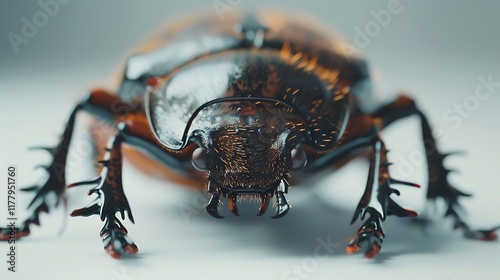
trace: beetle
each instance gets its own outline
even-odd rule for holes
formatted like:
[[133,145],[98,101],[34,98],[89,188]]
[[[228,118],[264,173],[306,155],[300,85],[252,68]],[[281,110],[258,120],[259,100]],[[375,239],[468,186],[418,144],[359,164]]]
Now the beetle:
[[[437,149],[430,124],[412,98],[402,95],[384,105],[375,102],[370,88],[371,80],[366,60],[346,51],[343,42],[324,30],[323,26],[273,11],[255,14],[235,13],[223,20],[209,15],[174,23],[156,35],[127,60],[119,86],[114,90],[94,89],[72,111],[60,141],[55,148],[39,147],[54,155],[51,164],[45,168],[50,175],[44,184],[24,189],[36,193],[29,206],[32,214],[15,230],[17,239],[29,235],[31,224],[39,224],[39,214],[50,209],[48,195],[57,194],[58,201],[65,201],[67,187],[94,185],[88,194],[98,196],[89,206],[72,211],[71,216],[99,215],[104,224],[100,232],[105,251],[115,258],[138,252],[138,246],[127,236],[127,231],[116,214],[135,222],[122,186],[122,143],[130,144],[184,176],[204,182],[210,197],[206,205],[207,213],[216,218],[222,218],[218,211],[221,200],[226,199],[230,212],[238,216],[238,202],[251,198],[260,199],[259,216],[266,212],[271,199],[276,202],[276,214],[271,218],[282,218],[291,208],[286,198],[293,173],[309,174],[354,157],[368,150],[370,154],[370,165],[366,187],[352,218],[352,224],[359,219],[365,221],[346,248],[347,253],[363,252],[365,257],[372,258],[380,252],[385,235],[382,225],[387,216],[416,217],[416,212],[403,208],[390,197],[401,193],[392,186],[399,184],[415,187],[420,185],[391,178],[386,146],[378,133],[397,120],[416,115],[421,119],[422,141],[427,145],[426,154],[429,177],[427,196],[429,200],[443,199],[447,205],[446,215],[453,217],[455,228],[464,230],[464,237],[483,240],[495,240],[498,227],[487,230],[472,230],[458,212],[460,197],[469,195],[454,188],[447,179],[449,171],[442,163],[447,155]],[[65,166],[77,114],[83,110],[114,125],[116,132],[109,140],[99,162],[102,166],[96,179],[66,185]],[[11,228],[0,228],[0,239],[9,240]]]

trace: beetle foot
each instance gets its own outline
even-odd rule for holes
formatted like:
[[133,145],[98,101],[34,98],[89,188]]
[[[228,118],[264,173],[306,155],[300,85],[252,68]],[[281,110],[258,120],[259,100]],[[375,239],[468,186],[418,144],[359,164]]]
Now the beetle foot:
[[131,238],[126,234],[128,233],[126,229],[116,217],[112,215],[112,217],[106,219],[106,223],[101,231],[101,236],[105,251],[107,253],[112,257],[116,259],[120,259],[123,255],[133,255],[138,252],[138,248]]
[[24,226],[20,228],[18,227],[0,227],[0,240],[4,241],[11,240],[17,240],[30,234],[30,230],[28,226]]
[[364,257],[370,259],[377,255],[381,249],[381,245],[383,241],[383,237],[380,233],[373,231],[366,231],[358,233],[357,237],[350,241],[345,251],[349,254],[353,254],[361,251],[364,253]]
[[279,191],[276,195],[276,200],[277,210],[276,215],[272,216],[271,218],[275,219],[280,218],[286,215],[288,212],[290,208],[290,206],[287,201],[284,195],[284,193]]
[[464,232],[464,237],[468,239],[472,239],[486,241],[492,241],[497,240],[498,236],[496,232],[498,230],[500,230],[500,226],[495,227],[491,229],[485,230],[477,230],[471,229],[469,225],[465,222],[464,222],[460,216],[453,208],[449,208],[446,213],[446,216],[450,215],[455,218],[454,229],[462,229]]
[[459,202],[459,197],[470,197],[471,195],[461,191],[452,186],[448,180],[448,174],[454,171],[444,167],[444,159],[450,155],[461,154],[463,152],[453,152],[442,154],[436,150],[427,155],[429,168],[429,185],[427,197],[430,201],[434,201],[439,198],[443,199],[446,203],[447,207],[445,217],[452,217],[454,220],[454,229],[463,229],[465,238],[487,241],[492,241],[498,238],[496,231],[500,229],[500,227],[496,227],[488,230],[474,230],[470,228],[468,224],[464,221],[459,212],[461,206]]
[[61,192],[59,188],[54,188],[50,185],[54,182],[50,178],[45,185],[41,187],[36,186],[28,188],[20,189],[23,191],[37,191],[35,196],[30,203],[28,207],[31,211],[31,215],[27,219],[23,221],[20,227],[0,227],[0,240],[4,240],[19,239],[28,236],[30,233],[30,225],[34,224],[40,226],[40,215],[42,212],[49,213],[49,207],[47,203],[47,199],[51,194],[55,194],[57,198],[54,208],[58,206],[60,201],[63,201],[64,206],[66,209],[66,199],[64,195],[64,190]]
[[385,235],[381,226],[381,219],[377,214],[372,212],[370,217],[363,225],[358,231],[356,238],[351,240],[346,248],[346,253],[353,254],[359,252],[363,252],[365,258],[372,258],[380,252],[383,241]]
[[280,218],[286,215],[290,209],[291,207],[288,203],[285,197],[285,195],[288,191],[288,187],[282,179],[279,185],[276,190],[276,202],[277,210],[276,215],[272,216],[271,218],[275,219]]
[[471,230],[468,226],[464,225],[466,226],[464,230],[464,237],[471,239],[486,241],[494,241],[498,239],[498,235],[497,235],[496,231],[500,230],[500,226],[487,230]]

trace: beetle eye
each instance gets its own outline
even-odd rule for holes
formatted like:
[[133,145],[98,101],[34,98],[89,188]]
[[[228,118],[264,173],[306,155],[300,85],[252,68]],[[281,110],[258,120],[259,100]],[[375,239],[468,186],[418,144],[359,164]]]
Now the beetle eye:
[[206,164],[206,160],[207,150],[204,148],[198,148],[194,150],[192,156],[192,164],[194,167],[195,168],[200,171],[207,171],[208,169]]
[[301,169],[306,165],[307,161],[307,157],[305,153],[302,149],[292,149],[291,153],[292,163],[291,171],[297,171]]

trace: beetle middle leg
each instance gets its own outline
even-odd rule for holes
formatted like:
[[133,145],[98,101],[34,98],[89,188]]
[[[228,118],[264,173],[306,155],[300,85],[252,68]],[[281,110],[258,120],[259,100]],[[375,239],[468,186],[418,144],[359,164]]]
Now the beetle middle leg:
[[437,144],[432,134],[432,130],[426,117],[417,107],[415,103],[411,98],[401,95],[395,101],[382,107],[373,114],[375,118],[380,120],[381,127],[385,127],[398,120],[413,115],[418,115],[421,121],[422,136],[425,147],[429,180],[428,183],[427,200],[434,201],[439,198],[443,199],[446,203],[447,209],[445,215],[454,218],[454,229],[464,229],[464,235],[466,238],[483,240],[489,241],[497,239],[496,230],[500,229],[500,227],[487,230],[474,230],[464,221],[459,212],[460,208],[459,198],[470,196],[452,186],[447,177],[450,172],[444,165],[444,159],[454,153],[441,153],[437,148]]
[[[97,89],[90,92],[88,97],[77,105],[71,113],[60,140],[57,146],[53,147],[36,147],[33,149],[40,149],[49,152],[53,158],[50,164],[44,167],[48,173],[48,179],[42,184],[23,189],[23,191],[36,192],[28,207],[32,214],[20,224],[22,225],[15,229],[16,238],[20,238],[29,235],[31,224],[39,225],[39,217],[42,212],[48,213],[52,207],[58,207],[61,201],[66,206],[66,195],[65,197],[66,181],[65,177],[66,171],[66,165],[69,146],[71,142],[77,114],[82,110],[87,111],[102,119],[112,122],[116,116],[126,113],[123,109],[126,105],[120,102],[117,96],[100,89]],[[0,240],[8,240],[11,229],[7,228],[0,228]],[[57,199],[54,206],[50,205],[48,197],[54,194]],[[110,108],[118,108],[121,109],[115,112]]]
[[[38,185],[22,189],[22,191],[31,192],[37,192],[29,204],[28,209],[31,209],[31,215],[22,223],[20,227],[15,229],[15,233],[16,239],[30,235],[30,225],[34,224],[39,225],[39,215],[43,212],[49,213],[49,204],[47,200],[47,197],[52,194],[56,195],[56,199],[55,207],[57,207],[61,201],[66,205],[66,198],[64,192],[66,186],[65,179],[65,173],[64,169],[66,164],[67,152],[71,138],[77,112],[81,109],[81,105],[78,105],[72,112],[67,123],[59,144],[57,147],[36,147],[31,149],[40,149],[49,152],[53,157],[52,163],[47,166],[42,166],[49,174],[47,181],[42,185]],[[8,228],[0,228],[0,240],[8,240],[10,229]]]

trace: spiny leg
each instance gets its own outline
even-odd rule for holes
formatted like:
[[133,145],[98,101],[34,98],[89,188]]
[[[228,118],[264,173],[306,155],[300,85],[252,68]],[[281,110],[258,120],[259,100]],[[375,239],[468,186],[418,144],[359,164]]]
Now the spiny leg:
[[122,122],[118,124],[119,134],[109,141],[107,147],[104,160],[100,161],[103,167],[98,177],[88,181],[73,184],[67,187],[72,187],[82,185],[94,184],[98,185],[90,190],[89,195],[96,193],[98,196],[95,201],[88,206],[72,212],[71,216],[90,216],[95,214],[100,216],[105,223],[100,233],[104,245],[105,251],[115,258],[120,258],[124,253],[133,254],[138,253],[138,248],[134,243],[127,235],[127,230],[116,217],[116,213],[120,212],[122,220],[124,217],[124,212],[127,211],[129,220],[134,221],[127,198],[124,193],[121,179],[122,155],[120,147],[122,142],[142,148],[146,153],[167,165],[175,166],[179,166],[181,163],[158,144],[150,132],[146,116],[139,114],[129,114]]
[[114,258],[119,258],[125,253],[136,254],[138,249],[134,242],[128,237],[128,233],[126,229],[116,216],[119,212],[123,221],[125,218],[125,212],[127,212],[128,219],[134,224],[134,221],[128,201],[124,193],[122,183],[122,161],[121,144],[124,139],[123,135],[117,135],[109,141],[106,151],[105,158],[100,162],[103,166],[98,178],[91,180],[72,184],[67,187],[72,187],[81,185],[98,184],[89,191],[89,195],[97,194],[97,198],[89,206],[75,210],[71,214],[71,216],[83,216],[100,215],[101,220],[104,221],[104,225],[100,232],[101,237],[104,245],[105,251]]
[[[113,105],[117,108],[125,108],[125,104],[121,103],[116,95],[107,92],[103,90],[98,89],[90,92],[89,97],[75,107],[70,116],[64,130],[59,143],[56,147],[36,147],[31,149],[39,149],[47,151],[53,156],[52,162],[47,166],[42,166],[49,174],[47,181],[43,184],[23,189],[22,191],[35,192],[35,196],[30,203],[28,207],[31,213],[27,219],[22,223],[20,227],[15,229],[16,239],[29,235],[30,231],[31,224],[39,225],[39,217],[42,212],[48,213],[52,207],[57,208],[62,200],[64,206],[66,206],[66,199],[65,194],[66,182],[65,178],[66,170],[66,164],[69,146],[71,142],[77,114],[81,110],[88,111],[101,118],[110,121],[114,115],[118,115],[124,112],[112,112]],[[10,228],[0,228],[0,240],[8,240],[10,233]],[[57,198],[55,205],[50,205],[47,198],[54,193]]]
[[359,218],[364,221],[366,214],[370,214],[368,218],[357,233],[357,237],[350,241],[345,251],[350,254],[362,251],[366,258],[371,258],[380,252],[382,242],[385,237],[385,233],[381,224],[385,219],[387,215],[395,215],[400,217],[417,216],[416,212],[402,208],[389,196],[394,193],[398,195],[400,194],[398,190],[391,188],[391,184],[402,184],[415,187],[419,187],[418,185],[393,179],[390,176],[388,167],[390,164],[387,160],[387,151],[383,142],[378,137],[373,140],[373,151],[370,160],[370,166],[366,189],[359,203],[355,212],[351,223],[353,223]]
[[412,99],[406,96],[399,96],[395,101],[379,109],[373,116],[382,121],[381,125],[384,127],[389,125],[395,121],[413,115],[418,115],[421,120],[421,126],[427,161],[429,181],[427,195],[427,199],[431,201],[441,198],[446,202],[447,208],[445,215],[454,218],[454,229],[464,229],[464,236],[467,238],[483,240],[489,241],[497,239],[496,229],[497,231],[500,227],[496,227],[488,230],[472,230],[459,214],[460,204],[458,200],[461,197],[466,197],[471,195],[460,191],[450,184],[447,177],[450,172],[444,165],[444,158],[455,153],[441,153],[437,148],[437,144],[432,134],[432,130],[426,117],[417,107]]
[[[35,196],[31,201],[27,209],[31,211],[31,215],[22,223],[21,227],[15,229],[16,235],[16,239],[29,235],[31,224],[40,225],[39,217],[42,212],[48,213],[50,208],[49,207],[48,198],[51,194],[55,194],[57,199],[54,207],[58,207],[61,200],[66,208],[65,187],[66,189],[65,173],[65,169],[69,145],[71,140],[77,112],[83,107],[79,104],[72,112],[64,131],[58,146],[53,148],[45,147],[35,147],[30,149],[39,149],[48,151],[53,157],[52,162],[47,166],[42,166],[49,174],[47,181],[42,185],[38,185],[22,189],[23,191],[30,192],[36,192]],[[9,228],[0,228],[0,240],[7,240],[8,236]]]

